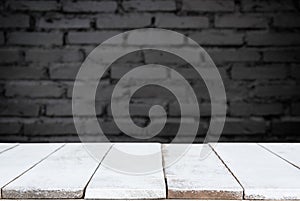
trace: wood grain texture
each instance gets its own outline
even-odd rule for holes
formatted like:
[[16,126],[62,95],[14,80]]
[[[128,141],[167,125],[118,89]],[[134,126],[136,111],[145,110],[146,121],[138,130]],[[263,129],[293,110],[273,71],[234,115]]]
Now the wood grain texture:
[[258,143],[262,146],[286,160],[292,164],[300,168],[300,143]]
[[249,143],[219,143],[214,149],[236,177],[244,188],[244,199],[300,199],[300,170],[257,144]]
[[35,165],[45,158],[50,154],[60,148],[64,144],[21,144],[16,147],[0,154],[0,187],[1,189],[10,182]]
[[[164,177],[162,168],[161,149],[160,144],[148,143],[137,144],[135,143],[123,143],[115,144],[106,157],[103,162],[98,169],[87,187],[85,195],[85,199],[161,199],[166,198],[166,193]],[[129,174],[125,172],[118,172],[118,170],[114,170],[109,167],[104,166],[109,160],[114,161],[120,161],[120,164],[132,164],[140,169],[146,168],[147,164],[142,161],[131,161],[124,158],[119,158],[116,149],[121,150],[130,154],[144,154],[157,152],[161,155],[156,160],[150,161],[147,161],[161,170],[152,173],[148,173],[144,174],[136,175]]]
[[0,143],[0,155],[3,151],[4,152],[8,150],[17,146],[19,144],[15,143]]
[[[69,198],[67,199],[83,198],[84,190],[85,187],[100,163],[91,156],[83,145],[78,143],[79,144],[68,144],[31,169],[23,175],[12,182],[2,189],[3,198],[20,199],[35,199],[39,198],[56,199]],[[85,145],[92,147],[94,151],[97,149],[99,159],[101,160],[109,149],[110,145],[108,144],[91,144]]]
[[[211,149],[208,145],[198,144],[199,145],[194,144],[182,158],[174,164],[165,168],[165,173],[168,189],[168,198],[171,199],[242,199],[243,195],[243,189],[227,169],[226,167],[213,151],[206,159],[202,160],[200,158],[200,152],[202,148]],[[179,145],[163,145],[163,156],[165,164],[168,164],[168,162],[174,154],[179,146],[183,146],[178,144]]]

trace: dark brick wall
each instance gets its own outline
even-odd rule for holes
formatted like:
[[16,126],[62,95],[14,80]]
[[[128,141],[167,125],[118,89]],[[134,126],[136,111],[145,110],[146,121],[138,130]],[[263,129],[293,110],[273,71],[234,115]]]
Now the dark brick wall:
[[[143,0],[92,1],[46,0],[2,0],[0,7],[0,141],[12,141],[29,142],[78,141],[72,118],[71,99],[73,82],[81,63],[93,48],[106,39],[124,31],[137,28],[152,27],[167,28],[187,35],[204,47],[217,65],[224,80],[228,101],[227,119],[221,141],[300,141],[300,29],[300,1],[296,0]],[[167,125],[161,133],[151,141],[169,142],[176,133],[180,115],[177,103],[166,91],[150,86],[139,91],[133,98],[130,110],[134,121],[141,125],[147,124],[148,110],[153,104],[159,103],[165,107],[169,116]],[[114,124],[109,107],[109,99],[114,85],[128,68],[151,62],[152,57],[143,52],[130,57],[130,62],[119,62],[123,65],[115,65],[107,72],[98,89],[96,107],[100,123],[109,138],[115,141],[134,140],[119,131]],[[195,89],[202,94],[200,102],[201,118],[198,141],[202,141],[210,118],[210,103],[205,94],[203,85],[190,69],[176,66],[177,70],[184,75]]]

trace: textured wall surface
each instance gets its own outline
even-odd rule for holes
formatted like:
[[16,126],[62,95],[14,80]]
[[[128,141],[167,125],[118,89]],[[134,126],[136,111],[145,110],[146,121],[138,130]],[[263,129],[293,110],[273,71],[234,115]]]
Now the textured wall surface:
[[[131,0],[78,1],[57,0],[2,0],[0,6],[0,141],[41,142],[68,141],[79,141],[72,118],[71,103],[73,82],[81,63],[91,50],[107,38],[127,30],[150,27],[170,29],[186,35],[198,42],[209,54],[216,64],[223,79],[227,95],[227,120],[221,137],[221,141],[300,141],[300,1],[296,0]],[[113,88],[122,75],[133,67],[154,62],[167,64],[176,59],[153,52],[138,52],[120,60],[107,71],[98,88],[96,106],[97,114],[107,136],[113,141],[132,141],[135,140],[121,133],[114,123],[109,106],[110,98]],[[149,108],[154,104],[162,104],[168,113],[168,121],[163,131],[149,141],[169,142],[175,136],[180,118],[180,110],[176,101],[166,90],[152,85],[141,89],[133,96],[130,110],[132,118],[139,126],[147,125]],[[173,67],[189,81],[199,96],[201,118],[197,141],[202,141],[210,118],[210,102],[205,88],[199,77],[180,62],[173,62]],[[157,72],[159,76],[170,76]]]

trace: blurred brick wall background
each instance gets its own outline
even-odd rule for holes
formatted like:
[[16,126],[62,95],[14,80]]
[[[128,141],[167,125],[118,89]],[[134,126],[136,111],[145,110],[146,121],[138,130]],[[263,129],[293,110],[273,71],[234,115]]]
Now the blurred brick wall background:
[[[72,118],[71,99],[73,82],[81,63],[91,50],[106,39],[126,30],[149,27],[167,28],[185,34],[199,43],[210,55],[218,67],[224,80],[228,101],[227,119],[221,141],[300,141],[300,65],[300,1],[296,0],[131,0],[78,1],[58,0],[2,0],[0,4],[0,125],[0,141],[39,142],[78,141]],[[171,140],[176,131],[180,115],[178,106],[166,91],[149,86],[137,93],[131,102],[131,114],[137,124],[143,125],[147,124],[148,108],[155,103],[163,104],[169,116],[165,129],[151,141],[167,142]],[[109,97],[116,82],[128,68],[151,62],[151,58],[140,52],[110,69],[99,87],[99,97],[97,101],[97,113],[107,135],[114,141],[132,141],[133,139],[121,133],[114,124],[109,107]],[[202,140],[210,118],[209,99],[200,99],[201,121],[197,142]],[[198,93],[205,90],[193,72],[179,66],[177,70],[182,73]]]

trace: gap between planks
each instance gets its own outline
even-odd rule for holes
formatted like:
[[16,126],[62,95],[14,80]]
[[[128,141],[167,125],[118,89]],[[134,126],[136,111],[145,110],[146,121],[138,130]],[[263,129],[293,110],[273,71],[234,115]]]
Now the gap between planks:
[[[53,153],[54,153],[62,147],[65,145],[57,143],[51,144],[45,147],[44,145],[39,143],[40,144],[34,144],[33,146],[30,144],[24,144],[16,146],[0,154],[0,163],[1,168],[4,168],[3,172],[1,172],[2,176],[0,178],[0,183],[1,193],[0,198],[3,198],[3,188],[5,187],[18,178],[44,160],[48,157]],[[34,154],[37,154],[32,158],[28,158],[28,155],[24,155],[24,151],[26,154],[26,149],[22,151],[22,150],[25,146],[32,148],[44,148],[41,150],[35,150]],[[22,154],[18,156],[23,156],[18,160],[12,160],[12,158],[17,156],[19,155],[17,154]],[[12,164],[8,162],[9,161],[10,161],[15,164],[11,167],[6,166],[8,165],[12,165]],[[7,161],[3,162],[6,156]],[[24,163],[19,164],[20,160]],[[15,153],[16,149],[17,151],[19,152]],[[17,150],[21,149],[20,151]]]
[[0,154],[4,152],[14,148],[14,147],[18,146],[18,143],[0,143]]
[[215,150],[214,147],[216,146],[212,146],[212,143],[207,144],[209,145],[212,150],[216,155],[219,159],[224,165],[231,174],[239,184],[243,191],[242,192],[242,199],[246,198],[245,197],[245,196],[244,194],[245,190],[241,183],[238,179],[229,168],[226,164],[221,158]]
[[294,166],[300,169],[300,155],[299,157],[300,149],[300,143],[279,143],[281,144],[275,143],[258,143],[258,145],[270,152],[274,154],[285,161]]
[[[231,174],[222,162],[211,149],[208,144],[192,144],[183,157],[174,164],[164,168],[167,180],[168,190],[168,198],[175,199],[243,199],[243,189]],[[165,161],[170,165],[176,152],[186,145],[175,144],[170,145],[165,145],[163,149],[163,156]],[[200,157],[200,151],[206,149],[212,153],[202,160]]]
[[299,169],[283,160],[276,155],[256,144],[252,143],[219,143],[215,149],[220,157],[238,179],[244,188],[244,199],[300,199],[300,174]]
[[[157,143],[116,143],[107,155],[91,180],[86,189],[85,195],[85,199],[138,199],[166,199],[165,182],[162,165],[161,145]],[[142,173],[148,170],[149,167],[157,168],[158,172],[150,172],[146,174],[139,175],[137,174],[133,175],[132,169]],[[150,164],[142,155],[154,154]],[[133,154],[138,157],[132,157],[124,158],[120,156],[121,152],[126,153],[129,155]],[[112,167],[107,165],[112,164],[116,167],[125,167],[129,169],[113,170]],[[128,170],[130,172],[124,172]]]
[[[82,198],[85,186],[95,171],[99,164],[97,160],[91,156],[82,144],[78,143],[79,144],[67,144],[59,150],[50,156],[45,160],[34,167],[2,189],[3,198],[20,199],[26,198],[27,199],[42,199],[49,198],[58,199],[62,198],[67,199]],[[97,149],[97,158],[101,161],[104,155],[107,151],[109,147],[102,144],[92,144],[85,145],[93,149]]]

